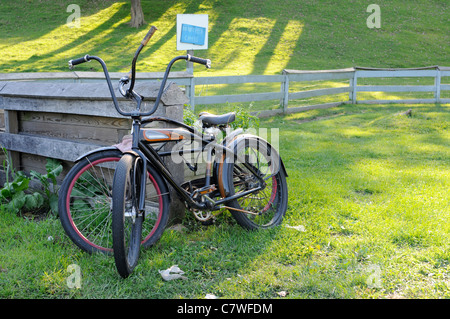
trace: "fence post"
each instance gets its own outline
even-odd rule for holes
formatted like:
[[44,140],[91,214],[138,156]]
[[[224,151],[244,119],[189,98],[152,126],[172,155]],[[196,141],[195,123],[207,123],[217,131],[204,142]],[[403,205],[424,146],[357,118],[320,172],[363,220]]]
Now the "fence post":
[[[4,113],[5,129],[5,133],[16,134],[20,133],[19,132],[19,125],[18,112],[15,110],[5,110]],[[15,170],[22,170],[20,156],[19,152],[11,151],[8,150],[10,158],[9,158],[11,162],[12,166]]]
[[441,74],[439,66],[436,69],[435,86],[435,95],[436,103],[440,103],[440,96],[441,78]]
[[281,104],[283,108],[283,113],[285,114],[287,113],[289,97],[289,77],[287,72],[285,71],[287,70],[283,70],[284,79],[281,85],[281,91],[282,95]]
[[193,76],[189,81],[190,81],[189,87],[187,88],[189,92],[188,91],[188,95],[190,103],[191,110],[194,111],[195,105],[195,81]]
[[353,105],[357,103],[357,69],[354,69],[354,73],[353,78],[350,79],[350,84],[352,88],[352,90],[350,93],[350,97],[349,97]]

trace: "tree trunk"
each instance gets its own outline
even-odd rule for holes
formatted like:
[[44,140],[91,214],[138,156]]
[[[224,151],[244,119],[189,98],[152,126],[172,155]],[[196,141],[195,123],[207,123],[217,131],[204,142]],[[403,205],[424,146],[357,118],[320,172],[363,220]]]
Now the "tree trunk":
[[139,0],[131,0],[131,18],[130,25],[133,27],[137,28],[144,24],[145,24],[144,16],[143,11],[141,5],[141,1]]

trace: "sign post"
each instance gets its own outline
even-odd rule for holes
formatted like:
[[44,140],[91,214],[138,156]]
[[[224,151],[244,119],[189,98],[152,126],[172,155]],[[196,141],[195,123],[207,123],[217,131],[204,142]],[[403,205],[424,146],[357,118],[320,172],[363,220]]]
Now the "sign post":
[[[195,50],[204,50],[208,49],[208,14],[177,14],[177,50],[186,50],[188,54],[193,56]],[[190,99],[191,108],[194,109],[194,94],[193,85],[188,85],[186,89],[187,94]],[[192,61],[187,61],[186,66],[186,73],[193,75],[194,70]]]
[[[208,14],[177,14],[177,50],[186,50],[188,54],[193,55],[194,50],[203,50],[208,49]],[[187,61],[187,72],[193,74],[192,62]]]

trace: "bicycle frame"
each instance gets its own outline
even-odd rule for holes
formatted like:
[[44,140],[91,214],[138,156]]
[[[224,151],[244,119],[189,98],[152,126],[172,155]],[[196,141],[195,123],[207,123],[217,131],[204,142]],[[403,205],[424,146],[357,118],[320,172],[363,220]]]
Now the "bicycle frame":
[[[143,120],[136,118],[133,119],[133,135],[132,146],[130,152],[143,159],[143,167],[140,187],[141,195],[141,200],[139,204],[139,211],[144,211],[145,207],[144,194],[145,194],[146,180],[145,176],[148,163],[156,168],[173,188],[176,192],[187,204],[191,208],[202,210],[217,210],[225,203],[261,190],[266,185],[264,181],[250,164],[243,163],[260,181],[262,186],[256,187],[250,190],[236,194],[232,196],[225,197],[217,201],[212,200],[206,194],[202,194],[207,201],[202,202],[198,202],[193,199],[193,194],[185,190],[180,184],[176,182],[172,174],[163,161],[162,157],[169,156],[177,153],[181,155],[184,151],[167,151],[158,153],[151,145],[152,142],[161,142],[161,139],[148,140],[148,144],[141,139],[141,125],[156,121],[163,122],[176,125],[186,130],[188,133],[186,137],[196,141],[201,141],[202,145],[199,149],[190,149],[190,153],[207,151],[207,162],[205,176],[205,183],[202,187],[208,189],[211,185],[211,178],[214,173],[212,167],[212,158],[213,154],[217,149],[220,152],[226,152],[234,157],[234,151],[222,144],[217,144],[214,140],[207,136],[197,134],[192,128],[180,122],[170,119],[162,117],[151,117]],[[229,140],[243,131],[239,129],[231,133],[228,137]],[[218,163],[218,165],[223,165],[223,163]],[[169,138],[169,141],[174,141]]]

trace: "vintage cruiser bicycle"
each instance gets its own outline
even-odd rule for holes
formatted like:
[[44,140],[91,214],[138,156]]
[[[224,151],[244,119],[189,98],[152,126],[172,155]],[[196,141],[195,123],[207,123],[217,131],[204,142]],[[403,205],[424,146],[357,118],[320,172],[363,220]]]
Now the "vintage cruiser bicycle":
[[[120,79],[118,89],[121,95],[136,102],[136,108],[130,112],[120,108],[105,62],[99,57],[88,55],[68,62],[70,67],[93,60],[98,61],[102,66],[114,105],[118,113],[132,119],[132,148],[123,152],[114,146],[96,149],[78,158],[62,183],[59,194],[59,212],[62,225],[70,239],[79,247],[88,253],[101,252],[114,254],[115,262],[119,274],[125,278],[131,274],[138,261],[140,249],[152,246],[162,235],[168,221],[171,198],[170,187],[197,219],[203,222],[210,221],[223,210],[227,208],[240,226],[250,230],[273,227],[281,223],[287,209],[288,193],[286,181],[287,173],[277,151],[265,140],[257,136],[245,133],[240,129],[229,132],[228,125],[235,120],[235,112],[219,115],[200,113],[201,130],[165,117],[151,116],[156,110],[166,87],[167,78],[173,63],[179,60],[187,60],[210,67],[210,61],[188,55],[175,57],[167,66],[156,100],[151,110],[145,111],[140,108],[145,97],[134,91],[137,57],[157,29],[152,26],[135,53],[129,74]],[[198,161],[205,156],[193,157],[197,161],[191,162],[183,157],[187,154],[206,154],[205,172],[202,177],[180,183],[176,182],[164,159],[173,156],[181,157],[191,171],[199,171]],[[157,122],[163,123],[171,128],[149,128],[145,125]],[[217,138],[217,132],[224,137],[220,142]]]

